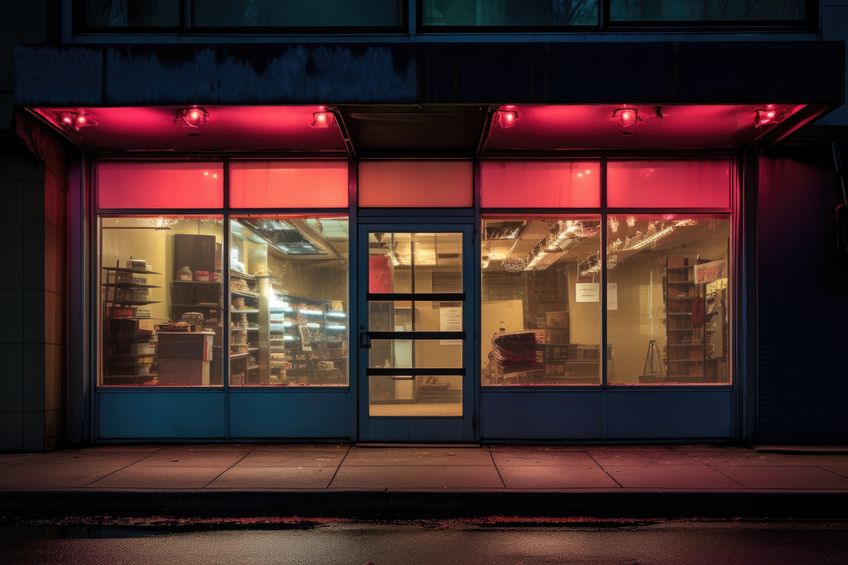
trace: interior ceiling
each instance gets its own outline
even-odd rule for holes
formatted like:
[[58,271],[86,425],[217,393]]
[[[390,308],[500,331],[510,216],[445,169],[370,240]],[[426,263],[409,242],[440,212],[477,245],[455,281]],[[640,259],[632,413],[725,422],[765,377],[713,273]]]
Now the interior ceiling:
[[[775,105],[779,119],[767,126],[755,126],[756,113],[767,105],[630,105],[639,112],[635,125],[624,129],[614,113],[624,105],[537,105],[499,106],[518,113],[513,127],[503,128],[497,118],[486,128],[489,111],[498,108],[485,105],[369,105],[337,107],[356,153],[359,157],[400,156],[475,156],[483,134],[487,130],[484,156],[541,154],[574,151],[722,149],[738,147],[783,124],[804,105]],[[188,127],[177,117],[182,107],[64,108],[36,108],[34,112],[81,145],[96,150],[115,152],[231,153],[257,153],[347,155],[347,149],[339,124],[333,119],[327,128],[313,128],[313,114],[323,107],[315,105],[298,106],[207,106],[207,123],[197,128]],[[62,125],[62,116],[85,114],[88,124],[78,129]]]

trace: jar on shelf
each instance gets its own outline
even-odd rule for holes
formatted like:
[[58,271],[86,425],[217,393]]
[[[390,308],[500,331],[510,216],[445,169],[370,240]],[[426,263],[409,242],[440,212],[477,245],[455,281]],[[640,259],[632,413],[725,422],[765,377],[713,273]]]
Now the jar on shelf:
[[176,272],[176,279],[179,281],[193,281],[193,275],[191,270],[189,266],[183,266]]

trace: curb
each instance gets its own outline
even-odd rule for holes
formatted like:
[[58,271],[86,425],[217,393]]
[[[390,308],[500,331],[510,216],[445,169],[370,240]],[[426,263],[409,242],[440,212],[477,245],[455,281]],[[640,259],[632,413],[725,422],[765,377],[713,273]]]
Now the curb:
[[154,516],[220,518],[251,517],[347,518],[377,520],[503,516],[538,517],[647,518],[667,519],[686,518],[795,519],[804,518],[827,519],[848,519],[848,492],[821,491],[721,492],[553,492],[549,491],[489,492],[447,491],[174,491],[98,491],[66,490],[62,491],[0,491],[0,515],[10,518],[55,518],[76,516],[147,517]]

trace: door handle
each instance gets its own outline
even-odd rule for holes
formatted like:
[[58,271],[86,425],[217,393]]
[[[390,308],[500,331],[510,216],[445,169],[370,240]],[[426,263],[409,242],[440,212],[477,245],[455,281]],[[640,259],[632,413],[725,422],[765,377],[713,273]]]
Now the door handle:
[[361,349],[371,349],[371,338],[369,332],[360,332],[359,337],[359,345]]

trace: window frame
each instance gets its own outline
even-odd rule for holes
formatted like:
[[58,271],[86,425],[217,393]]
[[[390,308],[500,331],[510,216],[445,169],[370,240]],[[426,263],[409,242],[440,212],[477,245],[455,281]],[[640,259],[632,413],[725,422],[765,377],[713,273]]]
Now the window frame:
[[[92,188],[88,197],[91,213],[90,230],[90,248],[93,252],[90,266],[89,293],[91,322],[91,381],[95,391],[162,392],[242,392],[249,393],[264,390],[314,392],[339,390],[348,391],[352,385],[351,366],[348,367],[347,385],[300,385],[293,387],[275,385],[259,386],[230,386],[230,355],[229,330],[222,333],[222,385],[195,386],[102,385],[103,355],[102,333],[103,313],[101,296],[102,244],[100,233],[101,218],[132,217],[198,216],[203,217],[220,216],[222,223],[222,272],[229,273],[230,267],[229,245],[230,235],[230,223],[232,219],[256,214],[295,215],[331,215],[344,216],[348,222],[348,241],[353,243],[356,226],[356,206],[353,198],[350,179],[355,172],[355,164],[349,159],[332,159],[325,157],[308,158],[300,157],[270,159],[266,157],[225,157],[205,160],[223,164],[223,208],[134,208],[118,209],[98,208],[98,192],[97,165],[104,162],[140,164],[191,162],[187,155],[169,159],[155,158],[94,157],[89,162],[89,184]],[[348,206],[343,208],[231,208],[230,203],[230,162],[247,160],[268,161],[342,161],[348,165]],[[354,288],[352,282],[351,253],[348,257],[348,320],[352,319],[352,303]],[[230,290],[230,276],[222,276],[222,291],[225,303],[229,304]],[[227,317],[223,325],[229,329],[231,311],[226,307]],[[354,334],[349,327],[348,337],[350,353]]]
[[[741,232],[738,225],[740,177],[739,156],[731,152],[704,153],[698,155],[665,153],[600,156],[600,208],[483,208],[480,204],[481,186],[476,187],[478,207],[477,229],[482,230],[482,219],[506,216],[537,215],[563,216],[572,215],[597,214],[601,219],[601,265],[600,275],[601,340],[601,383],[596,385],[540,385],[524,386],[483,384],[481,370],[477,380],[482,392],[560,392],[572,390],[661,391],[734,390],[736,385],[736,363],[740,361],[736,345],[736,327],[739,320],[741,284],[739,262]],[[609,216],[622,214],[642,215],[659,214],[675,214],[691,216],[723,216],[728,222],[729,237],[728,262],[728,284],[730,288],[730,300],[728,326],[728,374],[726,382],[711,383],[625,384],[608,384],[608,357],[606,353],[609,344],[607,306],[607,228]],[[607,168],[609,161],[717,161],[728,162],[730,168],[728,208],[612,208],[607,205]],[[591,161],[590,155],[563,159],[528,159],[501,157],[487,160],[500,161]],[[478,303],[477,323],[481,324],[482,302],[482,271],[478,265]],[[482,359],[482,339],[478,339],[477,360]],[[478,257],[482,248],[482,235],[477,247]],[[480,166],[475,171],[479,180]]]

